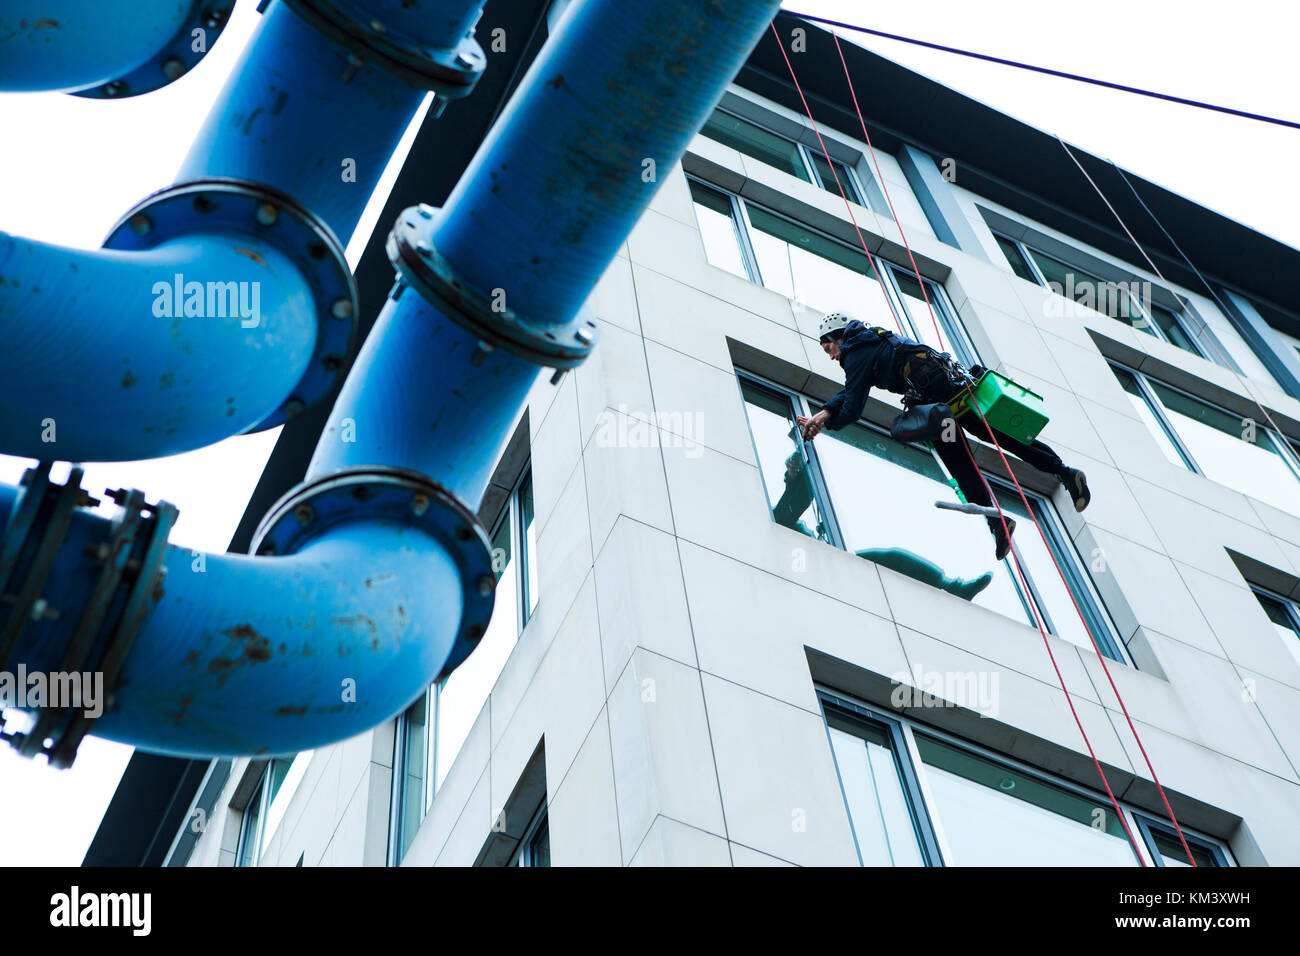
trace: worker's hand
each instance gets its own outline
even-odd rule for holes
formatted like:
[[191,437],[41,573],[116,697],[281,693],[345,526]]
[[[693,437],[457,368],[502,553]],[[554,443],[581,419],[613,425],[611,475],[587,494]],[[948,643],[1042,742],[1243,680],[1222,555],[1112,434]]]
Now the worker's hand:
[[825,423],[830,417],[825,411],[820,411],[811,417],[805,416],[798,416],[796,420],[797,425],[801,428],[804,439],[808,441],[812,440],[823,430]]

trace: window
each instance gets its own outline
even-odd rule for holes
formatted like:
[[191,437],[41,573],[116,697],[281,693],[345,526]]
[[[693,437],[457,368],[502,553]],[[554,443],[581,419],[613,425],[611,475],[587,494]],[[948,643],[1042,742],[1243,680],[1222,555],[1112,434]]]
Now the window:
[[1254,592],[1261,606],[1280,637],[1298,663],[1300,663],[1300,607],[1293,601],[1255,587]]
[[[828,689],[818,691],[860,862],[865,866],[1090,866],[1189,865],[1173,828],[1121,803],[1122,822],[1107,797],[907,720],[877,712]],[[1219,841],[1183,829],[1198,866],[1232,866],[1230,854]],[[1125,822],[1139,844],[1137,854],[1124,831]]]
[[697,219],[709,263],[745,279],[751,278],[742,249],[742,238],[739,233],[738,220],[733,210],[733,196],[710,188],[695,180],[689,181]]
[[1121,824],[1107,801],[1050,784],[1038,775],[1023,772],[927,734],[916,733],[915,740],[932,797],[931,810],[941,821],[948,844],[947,865],[1051,866],[1055,865],[1140,866]]
[[[1129,325],[1138,331],[1165,340],[1186,351],[1219,362],[1190,332],[1188,328],[1203,324],[1185,312],[1179,313],[1151,301],[1149,295],[1138,292],[1141,283],[1107,281],[1015,240],[996,233],[994,237],[1015,274],[1021,278],[1048,288],[1102,314]],[[1208,329],[1201,332],[1208,337]]]
[[460,751],[526,623],[537,606],[539,592],[536,556],[536,527],[530,470],[525,469],[496,524],[491,536],[493,567],[497,580],[492,620],[474,652],[448,677],[433,685],[398,719],[397,729],[392,824],[390,835],[390,862],[400,863],[442,783]]
[[[1231,866],[1230,858],[1224,849],[1215,842],[1201,839],[1191,834],[1179,823],[1184,835],[1182,841],[1171,825],[1159,822],[1140,814],[1134,814],[1146,844],[1153,850],[1152,859],[1157,867],[1191,867],[1186,851],[1190,850],[1198,868],[1214,868]],[[1183,846],[1183,839],[1187,844],[1187,850]]]
[[780,293],[801,305],[823,312],[848,311],[866,324],[899,330],[903,335],[949,352],[967,366],[980,361],[939,284],[924,278],[924,290],[911,271],[876,257],[873,263],[860,248],[838,241],[758,205],[692,180],[691,188],[708,262]]
[[876,549],[904,549],[938,566],[949,580],[971,580],[991,570],[994,580],[972,599],[974,603],[1034,627],[1036,613],[1050,633],[1090,649],[1089,628],[1106,656],[1121,662],[1125,660],[1112,624],[1081,560],[1061,528],[1049,501],[1026,490],[1026,495],[1048,541],[1045,545],[1015,489],[990,476],[989,481],[1004,511],[1020,522],[1012,542],[1026,577],[1022,584],[1011,560],[994,562],[992,540],[982,519],[935,508],[935,502],[953,496],[946,476],[932,451],[898,442],[882,432],[857,423],[837,432],[824,432],[815,443],[802,443],[795,429],[795,417],[813,411],[806,399],[743,375],[740,385],[773,521],[864,557]]
[[519,844],[519,848],[508,865],[514,867],[550,867],[550,854],[549,831],[545,804],[538,811]]
[[390,860],[395,864],[400,862],[412,843],[422,821],[427,803],[429,756],[428,740],[430,695],[427,691],[398,719],[395,760],[395,791],[393,801],[393,831],[390,838]]
[[1144,375],[1116,366],[1111,367],[1166,457],[1174,463],[1292,514],[1300,515],[1300,458],[1292,445],[1259,422],[1236,415]]
[[905,776],[898,753],[905,748],[890,725],[869,720],[858,714],[828,707],[824,710],[827,730],[860,861],[865,866],[921,866],[938,863],[937,849],[918,823],[917,794]]
[[716,110],[701,130],[701,134],[760,161],[839,196],[841,188],[848,200],[866,208],[867,204],[853,169],[833,157],[828,159],[820,150],[804,146],[770,131],[754,123],[722,110]]
[[739,117],[716,109],[700,131],[703,135],[764,163],[808,182],[812,181],[798,144]]
[[259,866],[263,852],[273,838],[311,758],[313,751],[304,751],[290,758],[275,758],[264,765],[252,796],[245,808],[239,834],[235,865],[242,867]]

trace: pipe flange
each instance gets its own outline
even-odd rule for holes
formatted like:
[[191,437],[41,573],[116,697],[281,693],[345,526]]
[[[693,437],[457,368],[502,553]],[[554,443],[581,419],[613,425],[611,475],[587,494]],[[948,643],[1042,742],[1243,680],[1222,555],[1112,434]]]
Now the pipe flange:
[[423,204],[403,210],[386,242],[387,255],[399,274],[399,280],[411,285],[425,300],[478,339],[486,348],[500,348],[527,361],[561,371],[578,366],[588,357],[598,338],[598,327],[590,312],[585,308],[568,322],[541,324],[527,321],[508,308],[496,309],[493,296],[469,286],[459,278],[433,245],[431,234],[437,211],[434,207]]
[[126,213],[112,229],[103,247],[123,251],[147,250],[178,237],[207,233],[241,233],[271,244],[289,258],[307,280],[313,296],[317,318],[316,347],[305,372],[283,404],[248,431],[259,431],[284,423],[332,392],[341,379],[357,335],[358,292],[342,246],[327,225],[286,194],[260,184],[235,179],[213,178],[174,185],[151,194]]
[[[74,96],[104,99],[120,99],[148,93],[166,86],[190,71],[206,54],[227,24],[234,6],[234,0],[195,0],[184,25],[154,56],[131,72],[114,80],[85,89],[71,92]],[[199,34],[203,39],[202,50],[194,51],[195,31],[203,31]]]
[[320,33],[350,50],[360,61],[372,63],[412,87],[431,90],[446,100],[462,98],[470,93],[485,70],[487,60],[471,29],[455,48],[434,47],[392,30],[378,20],[359,21],[353,4],[332,2],[328,0],[284,0],[294,13]]
[[281,556],[293,554],[329,529],[343,522],[380,519],[417,527],[441,541],[460,573],[463,601],[461,623],[449,657],[437,680],[447,675],[468,656],[486,632],[494,606],[496,582],[489,538],[477,515],[445,487],[416,472],[398,468],[371,466],[339,470],[290,490],[270,509],[253,536],[250,553],[261,556]]

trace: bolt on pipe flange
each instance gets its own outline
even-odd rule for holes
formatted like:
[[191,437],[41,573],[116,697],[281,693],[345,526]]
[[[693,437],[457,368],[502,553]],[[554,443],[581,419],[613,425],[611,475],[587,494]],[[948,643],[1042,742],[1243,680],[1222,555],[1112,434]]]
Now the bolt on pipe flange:
[[419,473],[404,469],[369,466],[336,471],[290,490],[266,514],[255,533],[249,552],[261,556],[285,556],[296,552],[339,523],[363,520],[385,520],[419,528],[441,542],[457,567],[462,585],[462,618],[450,655],[437,679],[445,677],[469,655],[485,633],[492,615],[496,584],[489,538],[477,515],[448,489]]
[[173,185],[148,196],[117,221],[104,243],[104,248],[125,251],[147,250],[177,238],[217,233],[240,232],[271,244],[293,262],[307,280],[313,296],[317,321],[317,337],[312,357],[303,376],[279,407],[249,431],[262,430],[285,423],[334,390],[357,338],[358,292],[343,248],[328,226],[286,194],[260,184],[234,179],[214,178]]
[[428,45],[393,31],[382,23],[360,15],[347,3],[337,3],[330,0],[284,0],[294,13],[323,35],[349,49],[361,61],[371,63],[413,87],[432,90],[442,99],[459,99],[469,94],[486,68],[487,59],[471,30],[455,48],[442,48]]
[[386,251],[398,274],[399,283],[410,284],[422,298],[464,329],[479,338],[482,349],[500,348],[524,360],[560,371],[578,366],[588,357],[598,338],[598,327],[591,313],[585,308],[568,322],[543,324],[528,321],[507,307],[499,311],[492,307],[492,296],[463,282],[434,246],[429,236],[438,211],[426,205],[404,209],[386,241]]
[[[227,24],[234,6],[234,0],[194,0],[185,23],[169,41],[154,56],[131,72],[115,79],[83,90],[72,91],[69,95],[88,98],[119,99],[145,94],[164,87],[190,71],[205,56]],[[194,51],[195,31],[199,31],[204,40],[201,51]]]

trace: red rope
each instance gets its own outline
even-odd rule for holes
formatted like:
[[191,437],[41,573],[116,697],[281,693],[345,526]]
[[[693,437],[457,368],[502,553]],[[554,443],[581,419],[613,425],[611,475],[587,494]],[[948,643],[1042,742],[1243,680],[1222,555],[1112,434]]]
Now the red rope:
[[[894,207],[885,179],[882,174],[878,162],[855,92],[845,58],[836,33],[831,31],[844,71],[852,99],[876,173],[877,178],[888,204],[893,220],[898,228],[920,288],[935,329],[941,351],[945,351],[943,336],[932,304],[927,291],[925,281],[921,275],[906,236],[905,231]],[[834,171],[828,155],[827,162]]]
[[[1026,602],[1030,608],[1035,624],[1041,635],[1058,681],[1065,696],[1070,710],[1113,807],[1138,858],[1143,867],[1147,865],[1115,796],[1083,726],[1053,653],[1047,633],[1034,600],[1030,597]],[[1004,534],[1010,543],[1011,536],[1004,513],[986,478],[975,459],[964,432],[959,426],[958,435],[990,499],[997,510]],[[1010,547],[1010,553],[1026,595],[1032,595],[1016,548]],[[1037,524],[1033,509],[1025,503],[1031,519]]]
[[[1055,555],[1029,501],[1010,466],[993,430],[986,420],[982,411],[972,397],[971,406],[975,408],[989,435],[1003,465],[1015,486],[1027,512],[1042,538],[1048,554],[1063,582],[1066,590],[1085,630],[1088,635],[1104,671],[1113,690],[1160,794],[1162,801],[1192,866],[1197,865],[1165,792],[1120,693],[1106,664],[1097,641],[1083,614]],[[1120,808],[1075,708],[1073,701],[1058,666],[1038,610],[1031,599],[1029,603],[1035,623],[1043,639],[1059,683],[1096,768],[1128,838],[1144,868],[1146,863]],[[936,333],[940,335],[940,344],[942,345],[942,336],[933,307],[926,292],[924,283],[906,238],[905,230],[897,215],[887,190],[864,120],[842,50],[837,36],[832,30],[832,35],[843,66],[851,95],[878,178],[885,193],[892,215],[902,237],[936,329]],[[812,115],[805,97],[795,75],[792,65],[773,22],[771,26],[775,38],[784,58],[802,103],[815,132],[850,215],[859,238],[874,270],[875,266],[843,189],[839,184],[839,180]],[[1009,540],[1010,536],[1004,515],[999,502],[994,495],[967,442],[963,430],[961,440],[990,498],[997,510],[1003,530]],[[1015,548],[1011,548],[1011,552],[1016,569],[1026,593],[1030,593],[1025,575]],[[901,326],[882,281],[881,289],[901,333]]]
[[[1166,810],[1193,868],[1197,865],[1158,776],[1143,744],[1093,633],[1088,624],[1041,525],[1038,520],[997,439],[996,432],[991,428],[977,402],[971,397],[970,406],[975,409],[984,425],[1002,462],[1043,541],[1046,549],[1070,597],[1073,606],[1090,640],[1133,735],[1148,767]],[[1001,516],[1001,507],[990,491],[990,495]],[[984,481],[986,489],[989,485]],[[984,477],[981,471],[982,482]]]
[[826,151],[825,145],[789,59],[773,21],[771,25],[771,29],[784,58],[792,79],[824,154],[827,158],[832,174],[861,244],[877,280],[899,334],[903,334],[902,324],[892,302],[885,289],[884,282],[857,223],[845,191]]

